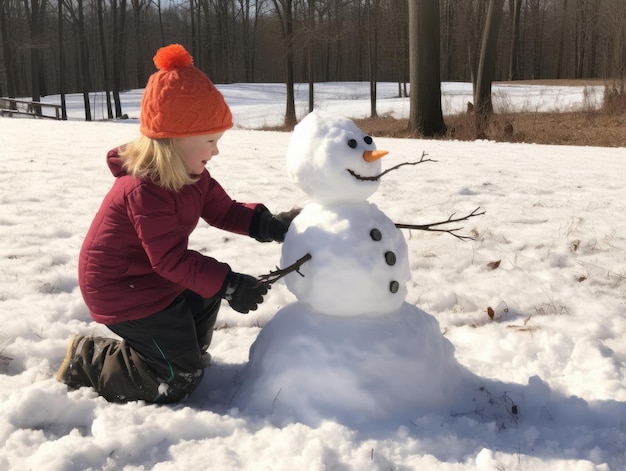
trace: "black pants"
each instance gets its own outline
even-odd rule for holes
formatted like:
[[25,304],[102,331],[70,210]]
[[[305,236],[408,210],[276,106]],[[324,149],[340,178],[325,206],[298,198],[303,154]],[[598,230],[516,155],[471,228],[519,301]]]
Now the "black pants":
[[165,309],[142,319],[124,322],[107,326],[124,341],[100,337],[81,339],[72,360],[66,383],[72,387],[91,386],[102,396],[113,402],[123,402],[139,400],[155,403],[166,403],[177,402],[190,394],[201,382],[204,372],[201,356],[209,347],[221,300],[217,298],[206,299],[187,289]]

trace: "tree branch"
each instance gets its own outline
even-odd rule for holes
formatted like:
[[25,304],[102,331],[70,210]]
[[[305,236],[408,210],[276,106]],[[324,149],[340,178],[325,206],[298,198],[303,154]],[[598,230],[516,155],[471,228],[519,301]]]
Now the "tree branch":
[[376,177],[377,179],[390,172],[403,166],[408,165],[417,165],[421,163],[428,162],[437,162],[436,160],[430,159],[426,159],[424,158],[428,155],[424,150],[419,161],[415,162],[407,162],[401,163],[390,168],[386,170],[380,174]]
[[288,267],[282,269],[278,267],[273,271],[267,274],[259,276],[257,286],[263,284],[268,286],[274,283],[288,274],[292,272],[296,272],[301,276],[305,276],[298,269],[307,261],[311,260],[312,256],[308,253]]
[[396,227],[400,229],[412,229],[435,232],[445,232],[461,240],[475,240],[475,238],[470,236],[465,236],[457,234],[456,232],[464,228],[460,227],[451,229],[435,229],[434,227],[457,222],[468,220],[473,217],[479,216],[485,214],[485,211],[478,207],[469,214],[463,217],[453,218],[456,213],[451,214],[447,220],[422,225],[400,224],[395,224]]

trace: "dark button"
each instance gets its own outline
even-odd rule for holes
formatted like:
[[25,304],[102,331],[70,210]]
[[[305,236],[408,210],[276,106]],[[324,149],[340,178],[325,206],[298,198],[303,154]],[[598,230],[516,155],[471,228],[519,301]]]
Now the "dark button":
[[390,283],[389,288],[392,293],[394,293],[398,292],[400,284],[395,280]]
[[375,228],[370,231],[370,237],[375,241],[379,241],[382,239],[382,235],[381,231]]
[[389,251],[385,253],[385,260],[387,264],[391,266],[396,264],[396,256],[393,252]]

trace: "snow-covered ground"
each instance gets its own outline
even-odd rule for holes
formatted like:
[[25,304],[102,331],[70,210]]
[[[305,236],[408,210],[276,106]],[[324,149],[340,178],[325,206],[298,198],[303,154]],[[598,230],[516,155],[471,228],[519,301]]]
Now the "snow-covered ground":
[[[295,298],[281,282],[275,285],[257,312],[243,316],[223,306],[211,349],[214,361],[199,389],[186,402],[171,406],[108,403],[88,389],[70,392],[53,378],[72,334],[111,335],[106,328],[92,322],[81,298],[76,277],[78,250],[93,216],[113,180],[103,160],[107,150],[136,136],[140,90],[123,94],[124,110],[132,119],[118,122],[80,122],[82,97],[70,96],[70,122],[0,117],[0,375],[0,469],[251,470],[474,470],[620,470],[626,468],[626,211],[624,192],[626,149],[376,138],[377,147],[391,151],[382,161],[383,168],[420,158],[423,152],[436,161],[404,167],[386,175],[371,200],[395,222],[419,224],[466,213],[479,206],[488,213],[462,224],[477,240],[464,242],[445,234],[405,231],[411,270],[407,301],[436,318],[443,335],[454,345],[456,360],[481,381],[482,389],[470,387],[458,391],[459,397],[475,401],[475,408],[409,412],[391,425],[358,427],[359,418],[345,416],[361,398],[347,397],[343,421],[331,412],[315,425],[250,413],[234,406],[249,350],[264,325]],[[279,124],[284,110],[283,85],[221,85],[238,127],[227,133],[209,170],[237,200],[263,202],[276,212],[307,203],[305,195],[287,176],[285,156],[290,134],[249,130],[257,126]],[[260,275],[273,270],[280,260],[281,247],[221,232],[201,223],[192,236],[191,247],[230,264],[237,271]],[[494,92],[503,107],[531,110],[572,109],[601,101],[601,89],[497,85]],[[318,107],[335,113],[358,118],[369,114],[368,84],[318,84]],[[396,84],[380,84],[378,111],[406,117],[409,99],[395,98]],[[471,93],[469,84],[445,84],[443,102],[447,112],[463,110]],[[337,388],[322,352],[311,361],[319,380]],[[306,113],[306,85],[301,85],[298,113]],[[415,358],[416,374],[428,365],[429,358]],[[369,386],[384,392],[384,383]]]

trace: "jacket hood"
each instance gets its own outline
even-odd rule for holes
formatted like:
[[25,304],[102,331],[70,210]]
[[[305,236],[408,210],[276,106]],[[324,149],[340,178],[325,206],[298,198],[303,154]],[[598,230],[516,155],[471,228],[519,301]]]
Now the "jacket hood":
[[111,172],[115,177],[119,177],[127,175],[127,173],[123,166],[123,162],[119,155],[119,147],[108,152],[107,157],[107,163],[109,168]]

